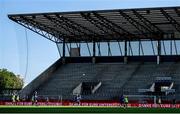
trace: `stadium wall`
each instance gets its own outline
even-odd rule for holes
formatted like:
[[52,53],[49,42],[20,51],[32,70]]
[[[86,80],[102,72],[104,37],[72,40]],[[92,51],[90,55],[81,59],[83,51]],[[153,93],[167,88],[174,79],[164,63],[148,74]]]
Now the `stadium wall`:
[[36,89],[48,80],[56,70],[60,67],[62,63],[62,59],[60,59],[58,60],[48,68],[36,78],[26,86],[20,91],[20,96],[21,98],[25,96],[31,96]]
[[[110,63],[108,62],[112,63],[115,62],[113,63],[120,62],[124,62],[124,56],[96,56],[96,62],[99,63]],[[128,62],[156,62],[157,60],[157,56],[127,56],[128,60]],[[66,63],[92,63],[92,57],[66,57]],[[161,62],[176,62],[180,60],[180,55],[163,55],[159,56],[161,57]]]

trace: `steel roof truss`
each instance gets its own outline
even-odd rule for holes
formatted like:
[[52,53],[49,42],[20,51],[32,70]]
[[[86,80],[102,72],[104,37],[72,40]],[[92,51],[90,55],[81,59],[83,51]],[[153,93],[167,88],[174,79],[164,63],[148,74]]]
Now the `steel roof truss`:
[[[32,25],[40,30],[42,34],[42,32],[46,30],[43,29],[49,30],[47,31],[51,31],[51,32],[45,32],[49,34],[50,34],[55,37],[59,39],[65,36],[65,34],[61,33],[55,29],[42,24],[34,21],[32,19],[28,19],[25,17],[21,17],[22,19],[28,22]],[[38,27],[36,27],[36,26],[37,26]],[[53,30],[53,33],[52,31]],[[60,38],[60,36],[61,36],[61,37]],[[62,41],[62,40],[61,39],[61,41]]]
[[161,37],[162,37],[163,31],[155,25],[153,24],[147,19],[139,13],[137,11],[133,10],[132,10],[134,14],[134,16],[135,14],[137,18],[138,16],[138,19],[142,21],[150,30],[151,28],[152,33],[154,33],[160,36]]
[[[128,31],[116,24],[109,20],[103,16],[102,16],[96,12],[93,12],[94,16],[96,16],[99,20],[104,22],[106,26],[107,24],[109,29],[110,28],[113,32],[115,32],[120,35],[122,35],[122,33],[116,30],[120,29],[118,30],[120,30],[125,33],[124,36],[126,37],[131,35],[133,38],[133,36],[136,37]],[[117,29],[114,29],[114,27],[117,28]]]
[[173,18],[164,10],[161,8],[160,10],[162,13],[166,18],[169,22],[171,22],[175,29],[179,32],[180,32],[180,24]]
[[120,15],[124,17],[127,21],[135,27],[143,36],[148,37],[150,37],[146,34],[149,33],[151,33],[151,30],[150,30],[146,27],[142,25],[142,24],[138,22],[134,19],[125,13],[123,11],[119,10]]
[[106,27],[108,26],[106,26],[103,24],[101,24],[103,23],[96,20],[91,17],[91,13],[88,13],[84,14],[86,13],[81,13],[81,16],[84,18],[96,27],[102,31],[102,34],[104,34],[108,32],[108,31],[103,28],[102,26]]
[[53,41],[54,42],[60,42],[62,41],[58,38],[53,36],[57,36],[55,34],[53,35],[52,33],[48,33],[48,32],[42,30],[36,26],[31,24],[27,21],[22,21],[24,20],[19,21],[13,20],[15,21],[26,28],[44,37],[49,40]]

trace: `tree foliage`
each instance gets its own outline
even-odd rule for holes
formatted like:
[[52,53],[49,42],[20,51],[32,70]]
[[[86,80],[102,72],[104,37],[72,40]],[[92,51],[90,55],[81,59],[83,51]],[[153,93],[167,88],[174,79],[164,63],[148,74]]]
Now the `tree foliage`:
[[6,69],[0,69],[0,91],[4,89],[21,89],[23,86],[23,81],[20,77],[19,75],[15,75],[15,74],[11,72]]

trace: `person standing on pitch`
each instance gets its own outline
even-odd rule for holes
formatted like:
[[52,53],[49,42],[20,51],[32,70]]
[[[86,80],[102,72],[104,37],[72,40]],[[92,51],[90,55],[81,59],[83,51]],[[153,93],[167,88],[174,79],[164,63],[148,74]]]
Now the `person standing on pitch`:
[[81,102],[81,95],[77,94],[76,100],[78,104],[79,106]]
[[34,95],[32,95],[31,102],[32,100],[32,105],[34,105],[34,101],[35,101]]
[[24,94],[24,97],[22,98],[23,106],[26,100],[26,96]]
[[46,97],[46,105],[50,104],[49,103],[49,99],[50,98]]
[[158,104],[160,108],[161,106],[161,98],[159,96],[158,100]]
[[176,101],[175,94],[172,100],[172,107],[175,108],[176,108]]
[[37,106],[37,99],[38,95],[37,97],[37,92],[36,90],[32,96],[32,100],[31,98],[32,102],[32,105],[36,104]]
[[35,104],[37,105],[38,100],[37,102],[38,97],[37,92],[37,91],[35,91],[34,96]]
[[16,104],[18,104],[20,100],[20,98],[18,94],[16,96]]
[[124,99],[126,109],[128,106],[129,100],[128,102],[128,97],[126,95]]
[[16,103],[15,97],[16,99],[15,93],[13,93],[12,96],[12,104],[15,105]]
[[124,106],[124,96],[122,94],[120,97],[120,107]]

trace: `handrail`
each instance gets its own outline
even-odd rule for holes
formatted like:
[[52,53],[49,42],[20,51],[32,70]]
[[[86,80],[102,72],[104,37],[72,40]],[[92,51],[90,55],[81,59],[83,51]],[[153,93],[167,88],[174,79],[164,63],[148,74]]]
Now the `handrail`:
[[74,89],[73,90],[73,95],[77,95],[78,93],[80,95],[81,94],[82,82]]
[[102,85],[102,82],[98,82],[100,83],[94,87],[92,91],[93,95],[97,89]]

